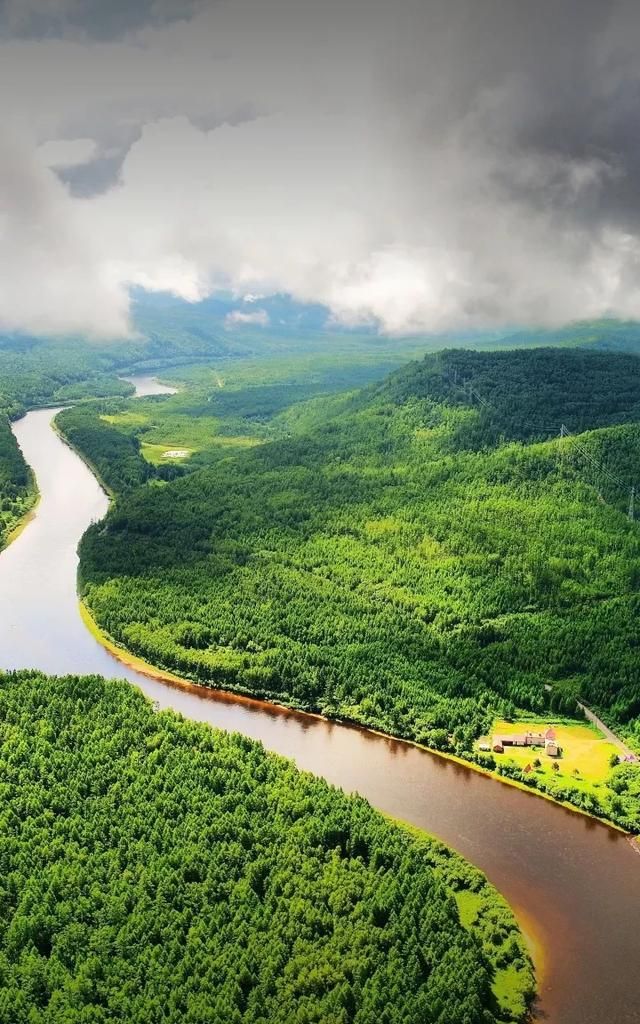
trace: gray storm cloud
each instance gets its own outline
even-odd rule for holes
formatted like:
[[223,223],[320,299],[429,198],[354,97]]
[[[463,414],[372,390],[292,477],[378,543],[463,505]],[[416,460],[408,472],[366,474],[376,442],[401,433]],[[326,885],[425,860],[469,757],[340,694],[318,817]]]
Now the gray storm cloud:
[[640,318],[640,132],[640,13],[635,2],[592,0],[395,0],[327,0],[322,5],[291,0],[220,0],[214,3],[91,4],[78,0],[0,2],[0,109],[4,126],[0,175],[0,326],[11,329],[115,335],[128,332],[128,290],[133,284],[195,300],[220,287],[263,294],[279,290],[329,306],[335,318],[348,323],[371,322],[392,333],[511,323],[555,323],[607,314]]

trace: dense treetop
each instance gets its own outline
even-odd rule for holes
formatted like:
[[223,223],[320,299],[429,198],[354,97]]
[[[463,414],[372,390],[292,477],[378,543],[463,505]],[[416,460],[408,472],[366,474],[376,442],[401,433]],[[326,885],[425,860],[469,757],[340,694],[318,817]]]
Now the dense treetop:
[[122,493],[149,480],[153,474],[152,466],[140,455],[140,445],[136,438],[111,428],[97,413],[96,409],[81,404],[64,410],[57,416],[57,425],[71,445],[82,453],[90,462],[103,487],[113,494]]
[[617,424],[640,421],[640,360],[637,356],[573,349],[538,348],[530,350],[499,352],[475,352],[468,350],[450,350],[404,367],[378,388],[379,394],[401,405],[412,399],[428,399],[453,405],[472,405],[479,414],[456,435],[457,445],[494,443],[500,439],[524,441],[558,436],[563,423],[572,433]]
[[130,394],[133,389],[127,384],[116,379],[117,367],[128,365],[122,353],[101,353],[100,349],[87,344],[45,341],[21,337],[0,337],[0,407],[16,418],[28,408],[59,404],[89,395]]
[[[349,797],[264,751],[259,744],[154,710],[130,685],[92,677],[53,679],[26,672],[0,676],[0,1020],[7,1024],[105,1024],[109,1022],[187,1024],[307,1024],[332,1021],[336,1024],[489,1024],[521,1015],[532,980],[529,962],[510,912],[480,874],[439,845],[389,824],[360,798]],[[492,994],[509,989],[510,1009]],[[466,928],[461,925],[457,905],[465,905]]]
[[[640,380],[636,357],[547,350],[509,354],[453,352],[429,358],[358,394],[314,401],[274,415],[270,424],[289,428],[292,436],[236,453],[170,483],[133,489],[117,501],[104,526],[91,529],[80,546],[83,593],[100,624],[120,643],[149,660],[209,685],[223,686],[375,726],[389,732],[467,754],[496,715],[513,715],[516,710],[573,712],[578,694],[639,740],[640,689],[635,638],[640,599],[640,534],[624,513],[640,459],[640,434],[630,381]],[[638,828],[638,800],[629,793],[585,797],[558,783],[558,794]],[[594,427],[577,436],[531,442],[528,429],[519,426],[519,409],[535,410],[539,420]],[[463,390],[468,379],[484,403]],[[511,398],[501,380],[514,381]]]
[[[117,374],[136,361],[156,366],[161,338],[104,349],[15,339],[0,340],[0,406],[14,416],[26,405],[102,398],[63,412],[58,424],[117,498],[105,524],[92,528],[82,544],[82,592],[99,622],[121,645],[207,685],[219,685],[348,718],[470,756],[474,738],[498,714],[554,709],[571,712],[580,694],[640,741],[637,642],[640,540],[623,513],[640,457],[637,358],[568,351],[501,353],[446,352],[409,366],[358,393],[326,394],[376,380],[389,353],[353,354],[348,369],[331,369],[331,354],[298,361],[294,373],[286,354],[256,388],[247,350],[223,353],[245,358],[233,387],[215,366],[175,371],[187,388],[172,400],[127,403]],[[348,798],[244,741],[155,712],[125,685],[90,679],[51,680],[25,672],[0,680],[0,1024],[150,1020],[207,1022],[416,1021],[486,1024],[521,1014],[532,977],[513,919],[479,875],[435,844],[417,840],[386,823],[362,801]],[[6,522],[14,523],[30,501],[31,482],[5,420],[0,420],[0,497]],[[640,780],[635,766],[619,766],[588,808],[634,828],[640,823]],[[152,448],[187,444],[194,454],[182,467],[154,464]],[[199,341],[174,333],[173,362],[197,353]],[[581,802],[582,795],[558,784],[555,795]],[[209,337],[202,339],[202,357],[216,358]],[[578,436],[557,439],[561,423]],[[512,996],[509,1007],[495,996],[507,988]]]

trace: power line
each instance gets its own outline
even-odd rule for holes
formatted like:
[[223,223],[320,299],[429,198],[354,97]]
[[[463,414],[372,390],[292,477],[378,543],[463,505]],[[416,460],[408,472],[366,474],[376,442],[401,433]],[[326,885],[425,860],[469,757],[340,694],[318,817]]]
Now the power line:
[[442,376],[444,380],[451,384],[454,389],[462,394],[473,404],[474,400],[480,405],[487,409],[492,407],[473,386],[470,379],[465,380],[460,384],[458,384],[458,371],[454,367],[452,377],[450,373],[443,373]]
[[[626,490],[628,483],[615,476],[581,443],[563,422],[560,428],[560,439],[571,438],[573,448],[595,469],[597,474],[607,479],[617,487]],[[472,405],[476,402],[486,410],[491,410],[492,406],[479,393],[473,386],[469,378],[458,385],[458,371],[455,367],[452,374],[450,370],[442,372],[443,379],[452,385],[453,389],[463,394]],[[635,521],[635,486],[631,485],[628,511],[628,517],[631,522]],[[530,420],[529,424],[539,430],[553,434],[557,429],[557,424],[534,423]],[[598,485],[598,477],[596,477],[596,489],[600,498],[604,501],[601,489]]]
[[[569,437],[572,438],[572,447],[604,477],[608,478],[613,484],[626,491],[628,484],[607,470],[601,462],[587,450],[585,446],[581,444],[563,422],[560,431],[560,439]],[[628,512],[628,517],[630,521],[634,521],[635,486],[631,485]],[[599,494],[602,499],[602,495],[598,489]]]

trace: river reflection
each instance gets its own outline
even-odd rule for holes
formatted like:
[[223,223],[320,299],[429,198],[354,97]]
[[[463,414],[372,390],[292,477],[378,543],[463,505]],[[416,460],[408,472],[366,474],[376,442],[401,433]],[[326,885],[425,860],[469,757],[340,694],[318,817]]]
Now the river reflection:
[[538,1018],[559,1024],[632,1024],[640,1022],[640,859],[627,838],[598,823],[397,740],[257,702],[210,691],[175,687],[135,672],[112,657],[88,633],[79,617],[75,587],[78,541],[89,523],[104,516],[108,502],[89,470],[51,430],[52,410],[34,411],[14,425],[15,434],[38,480],[42,498],[33,521],[0,557],[0,668],[36,667],[52,673],[95,673],[129,679],[163,708],[171,707],[188,717],[261,740],[267,748],[293,758],[298,765],[349,791],[358,791],[380,809],[434,833],[482,869],[509,900],[545,951]]

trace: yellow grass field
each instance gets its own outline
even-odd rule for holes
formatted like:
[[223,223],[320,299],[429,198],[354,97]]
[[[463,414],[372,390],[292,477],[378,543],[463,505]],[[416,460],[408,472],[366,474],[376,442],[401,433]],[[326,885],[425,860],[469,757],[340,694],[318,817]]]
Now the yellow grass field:
[[[490,741],[493,734],[511,734],[544,731],[552,725],[562,752],[559,758],[548,757],[543,751],[530,748],[505,748],[505,754],[494,754],[497,764],[510,760],[523,768],[538,758],[542,763],[542,767],[536,771],[538,775],[549,775],[594,784],[602,783],[610,772],[610,757],[618,751],[593,727],[586,724],[561,724],[551,721],[544,722],[531,720],[520,722],[508,722],[497,720],[494,725],[490,736],[483,739]],[[554,772],[552,767],[555,760],[559,766],[559,772]]]
[[[184,462],[193,452],[193,450],[179,446],[172,447],[165,444],[154,444],[143,442],[141,444],[141,454],[147,461],[154,465],[159,465],[167,463]],[[168,456],[164,453],[168,451],[180,451],[180,455],[174,455]]]

